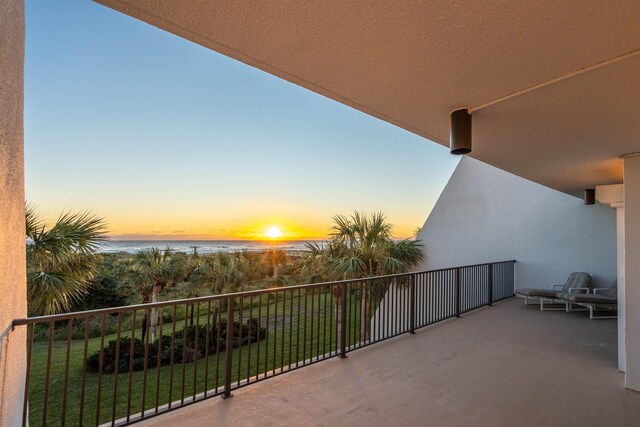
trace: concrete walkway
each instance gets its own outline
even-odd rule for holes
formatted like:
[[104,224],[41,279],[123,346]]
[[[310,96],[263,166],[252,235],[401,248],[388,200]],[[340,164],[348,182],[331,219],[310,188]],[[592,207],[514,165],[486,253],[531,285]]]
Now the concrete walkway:
[[407,335],[351,353],[346,360],[333,359],[235,391],[233,399],[223,400],[216,398],[143,422],[142,426],[374,426],[640,426],[640,394],[623,389],[623,375],[616,370],[616,320],[589,321],[587,313],[541,312],[534,306],[525,307],[520,300],[510,300],[489,308],[485,308],[422,330],[413,336]]

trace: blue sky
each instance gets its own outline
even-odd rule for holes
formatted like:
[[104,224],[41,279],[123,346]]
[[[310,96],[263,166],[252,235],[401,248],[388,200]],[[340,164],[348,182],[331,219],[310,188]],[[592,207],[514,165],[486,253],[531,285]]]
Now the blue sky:
[[279,226],[287,238],[320,237],[327,231],[334,213],[385,211],[401,238],[423,223],[458,161],[443,147],[343,105],[92,2],[26,0],[27,35],[25,83],[26,196],[52,221],[64,210],[91,210],[105,218],[113,235],[134,238],[260,238],[268,226]]

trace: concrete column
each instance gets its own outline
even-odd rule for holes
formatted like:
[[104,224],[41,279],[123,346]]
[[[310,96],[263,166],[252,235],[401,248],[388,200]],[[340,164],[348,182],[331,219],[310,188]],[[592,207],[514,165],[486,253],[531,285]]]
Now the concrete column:
[[624,222],[625,218],[624,201],[624,184],[596,186],[596,199],[599,203],[610,207],[616,209],[616,230],[617,238],[616,242],[617,264],[617,284],[618,306],[618,319],[617,323],[618,331],[618,371],[625,372],[626,359],[625,348],[625,321],[624,317],[625,287],[625,241]]
[[624,204],[622,203],[615,207],[617,212],[617,254],[618,280],[617,278],[618,294],[618,370],[622,372],[626,372],[625,337],[625,234],[624,230],[625,211]]
[[626,360],[626,369],[625,384],[627,388],[640,391],[640,156],[632,155],[624,158],[624,245],[625,290],[624,295],[624,309]]
[[21,423],[24,386],[26,344],[24,327],[12,330],[12,319],[25,316],[27,311],[25,267],[24,172],[23,139],[24,49],[24,7],[23,0],[0,0],[0,7],[0,426],[15,426]]

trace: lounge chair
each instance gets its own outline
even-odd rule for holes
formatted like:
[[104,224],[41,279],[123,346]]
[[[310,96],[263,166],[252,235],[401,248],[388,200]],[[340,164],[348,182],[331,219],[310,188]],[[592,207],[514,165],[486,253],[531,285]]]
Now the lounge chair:
[[587,294],[571,292],[561,295],[561,298],[565,301],[567,313],[571,311],[573,305],[577,305],[585,307],[589,310],[590,315],[590,319],[600,319],[617,318],[617,314],[613,315],[596,316],[595,311],[599,308],[605,309],[607,311],[613,311],[617,310],[617,285],[615,284],[608,288],[594,288],[592,294]]
[[561,295],[572,294],[579,292],[584,292],[584,294],[588,294],[591,281],[591,275],[584,272],[572,272],[569,276],[564,285],[552,285],[552,289],[546,289],[526,288],[515,290],[516,295],[524,296],[525,301],[525,305],[529,305],[529,298],[539,300],[541,310],[563,310],[567,307],[545,308],[544,306],[545,300],[552,303],[556,300],[562,300]]

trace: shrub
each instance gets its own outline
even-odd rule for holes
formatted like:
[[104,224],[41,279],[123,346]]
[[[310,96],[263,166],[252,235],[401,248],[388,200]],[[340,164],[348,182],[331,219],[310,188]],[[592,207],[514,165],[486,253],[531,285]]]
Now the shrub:
[[[164,335],[153,343],[148,343],[147,358],[147,364],[149,368],[157,366],[159,356],[161,366],[169,365],[173,355],[173,363],[192,362],[196,357],[201,358],[205,356],[207,348],[207,328],[204,324],[197,326],[189,326],[184,330],[177,331],[173,337],[173,352],[172,348],[172,335]],[[264,339],[267,333],[264,327],[258,329],[257,320],[252,318],[242,325],[235,320],[233,327],[232,349]],[[218,331],[216,325],[212,325],[209,332],[209,344],[208,355],[214,355],[218,349],[221,353],[226,350],[227,327],[226,319],[222,319],[220,323],[220,339],[218,340]],[[121,337],[120,342],[118,364],[118,373],[128,372],[131,355],[131,337]],[[103,349],[103,373],[113,373],[115,369],[117,340],[111,340]],[[133,343],[132,371],[139,371],[144,369],[145,353],[145,343],[137,337]],[[87,372],[96,373],[100,371],[100,350],[87,358]],[[196,336],[198,341],[196,346]]]

